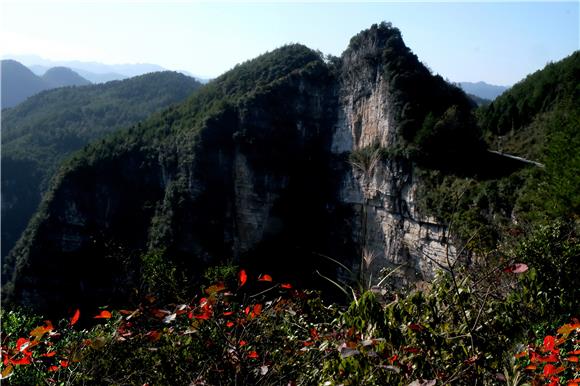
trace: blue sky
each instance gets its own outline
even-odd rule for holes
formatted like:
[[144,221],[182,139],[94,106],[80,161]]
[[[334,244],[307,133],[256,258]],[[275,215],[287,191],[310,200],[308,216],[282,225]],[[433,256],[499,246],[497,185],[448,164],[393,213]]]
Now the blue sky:
[[326,53],[340,55],[353,35],[375,23],[388,20],[401,30],[406,43],[430,69],[453,81],[485,81],[495,84],[512,84],[551,61],[556,61],[579,49],[579,2],[488,2],[484,3],[464,2],[395,3],[389,2],[351,3],[313,2],[208,2],[178,1],[57,1],[3,0],[0,10],[1,55],[36,54],[48,59],[96,61],[106,63],[154,63],[173,70],[185,70],[201,76],[215,77],[239,63],[287,43],[298,42]]

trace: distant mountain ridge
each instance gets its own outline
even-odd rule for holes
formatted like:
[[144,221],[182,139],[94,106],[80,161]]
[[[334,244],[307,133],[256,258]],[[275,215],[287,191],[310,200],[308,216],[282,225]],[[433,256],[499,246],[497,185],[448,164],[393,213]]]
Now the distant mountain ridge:
[[53,67],[46,72],[42,77],[43,80],[52,86],[51,88],[63,87],[70,86],[80,86],[89,85],[92,83],[90,81],[84,78],[76,72],[69,68],[65,67]]
[[[56,61],[45,59],[36,55],[11,55],[6,58],[14,59],[22,63],[31,69],[36,75],[42,75],[51,67],[63,66],[71,69],[86,79],[94,83],[102,83],[114,80],[121,80],[140,75],[153,72],[167,71],[168,69],[155,64],[146,63],[124,64],[107,64],[96,62],[88,62],[75,60],[67,61]],[[195,78],[202,83],[206,83],[211,79],[205,76],[202,76],[178,69],[173,69],[183,74]]]
[[477,82],[459,82],[460,87],[468,94],[472,94],[480,98],[489,100],[493,100],[500,95],[509,88],[508,86],[494,85],[481,81]]
[[91,84],[92,83],[69,68],[61,67],[51,68],[41,77],[32,72],[31,70],[19,62],[14,60],[2,60],[0,65],[2,82],[1,87],[1,107],[6,108],[15,106],[28,98],[42,91],[60,87],[73,86],[82,86]]
[[[117,73],[112,72],[102,73],[96,73],[77,68],[69,68],[84,78],[88,80],[93,83],[104,83],[115,80],[123,80],[129,78],[129,76]],[[52,67],[41,65],[34,64],[27,67],[38,76],[42,76]]]

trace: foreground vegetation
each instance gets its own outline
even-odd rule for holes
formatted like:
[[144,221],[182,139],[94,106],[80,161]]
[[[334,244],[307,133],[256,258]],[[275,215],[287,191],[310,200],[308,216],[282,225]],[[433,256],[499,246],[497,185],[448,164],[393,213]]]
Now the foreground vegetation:
[[18,311],[2,313],[2,377],[12,384],[147,384],[151,385],[170,384],[225,385],[233,384],[418,385],[453,384],[522,384],[579,385],[580,323],[577,305],[580,285],[575,269],[580,250],[577,234],[569,224],[559,223],[541,227],[505,250],[495,264],[468,270],[456,268],[440,272],[433,282],[405,293],[385,289],[389,286],[352,290],[353,297],[348,304],[326,304],[317,292],[293,288],[292,283],[279,283],[268,274],[248,271],[231,266],[215,267],[206,272],[207,285],[192,294],[188,302],[174,303],[169,301],[175,270],[158,266],[154,277],[160,280],[138,306],[127,310],[72,310],[70,319],[53,322]]

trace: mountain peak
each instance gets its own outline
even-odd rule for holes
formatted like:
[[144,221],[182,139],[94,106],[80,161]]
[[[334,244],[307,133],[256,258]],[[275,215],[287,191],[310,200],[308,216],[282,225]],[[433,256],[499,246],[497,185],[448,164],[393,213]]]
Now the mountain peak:
[[50,84],[50,86],[54,88],[58,87],[75,86],[79,86],[88,85],[92,83],[81,76],[70,68],[64,67],[58,67],[54,67],[49,69],[42,77],[43,80]]

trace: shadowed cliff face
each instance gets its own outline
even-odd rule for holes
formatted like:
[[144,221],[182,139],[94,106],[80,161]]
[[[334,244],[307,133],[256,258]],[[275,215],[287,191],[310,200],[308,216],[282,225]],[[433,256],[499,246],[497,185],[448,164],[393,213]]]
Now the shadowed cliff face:
[[[245,266],[311,284],[320,279],[312,272],[321,270],[337,276],[337,268],[319,255],[327,255],[359,270],[363,250],[375,257],[365,272],[376,277],[382,267],[405,266],[399,273],[401,282],[409,282],[434,274],[431,259],[444,262],[447,249],[444,227],[416,212],[414,201],[418,182],[413,175],[411,161],[396,157],[382,157],[364,167],[349,161],[349,154],[377,145],[388,149],[404,145],[397,128],[401,109],[395,102],[383,54],[388,36],[401,40],[398,31],[385,26],[361,36],[335,64],[327,64],[309,50],[300,64],[257,86],[239,98],[228,100],[201,118],[196,107],[209,91],[139,132],[128,139],[112,141],[78,159],[58,177],[37,216],[13,252],[17,265],[7,291],[9,299],[43,310],[75,305],[98,305],[129,300],[132,286],[138,286],[138,255],[151,248],[167,248],[167,254],[192,277],[200,274],[202,267],[232,258]],[[274,68],[283,65],[273,58],[295,48],[291,46],[260,57]],[[226,74],[209,87],[233,93]],[[254,62],[249,62],[236,70],[242,72]]]
[[398,149],[405,144],[398,131],[399,103],[392,94],[393,85],[389,83],[395,76],[390,72],[383,59],[387,39],[380,36],[383,31],[371,29],[362,33],[355,45],[357,49],[349,48],[343,55],[342,75],[340,79],[340,96],[337,122],[331,147],[333,153],[364,152],[363,160],[352,161],[340,178],[339,201],[353,212],[350,222],[352,226],[350,234],[357,247],[353,263],[359,271],[363,253],[367,258],[362,269],[378,281],[382,269],[396,269],[400,285],[432,277],[439,264],[444,265],[455,260],[455,249],[447,243],[446,227],[434,220],[421,215],[415,208],[418,180],[413,174],[413,164],[407,159],[395,156],[385,157],[379,149]]

